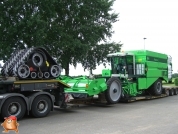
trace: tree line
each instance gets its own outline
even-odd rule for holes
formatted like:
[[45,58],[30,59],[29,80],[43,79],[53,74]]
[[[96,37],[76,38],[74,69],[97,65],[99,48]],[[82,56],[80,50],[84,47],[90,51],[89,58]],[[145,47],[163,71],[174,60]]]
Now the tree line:
[[76,67],[77,63],[81,63],[85,70],[88,67],[90,70],[95,69],[97,65],[103,64],[107,63],[106,56],[108,53],[120,51],[122,45],[120,42],[116,42],[108,41],[112,36],[113,33],[112,24],[118,21],[119,14],[114,12],[112,8],[115,0],[47,0],[22,0],[18,1],[10,0],[1,0],[0,5],[0,60],[6,61],[10,56],[15,49],[23,49],[29,47],[43,46],[53,55],[62,66],[65,70],[65,74],[69,76],[69,66],[70,64]]

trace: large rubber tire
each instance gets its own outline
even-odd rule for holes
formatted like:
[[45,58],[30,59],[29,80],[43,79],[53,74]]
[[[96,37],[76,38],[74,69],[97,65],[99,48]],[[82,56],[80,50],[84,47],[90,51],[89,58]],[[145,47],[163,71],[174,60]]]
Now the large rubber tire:
[[122,91],[121,81],[117,78],[115,77],[111,77],[107,82],[107,90],[105,92],[105,96],[106,100],[108,103],[109,104],[113,104],[118,103],[121,97]]
[[162,87],[162,82],[159,78],[151,87],[151,93],[156,96],[161,95],[163,90]]
[[51,101],[49,97],[45,95],[39,95],[41,96],[37,96],[34,100],[32,104],[31,111],[32,116],[36,117],[37,118],[45,117],[46,116],[50,113],[52,105]]
[[26,110],[26,105],[23,99],[19,97],[12,97],[8,99],[4,102],[4,103],[1,109],[1,116],[2,118],[12,116],[10,115],[16,116],[18,120],[22,119],[24,117]]

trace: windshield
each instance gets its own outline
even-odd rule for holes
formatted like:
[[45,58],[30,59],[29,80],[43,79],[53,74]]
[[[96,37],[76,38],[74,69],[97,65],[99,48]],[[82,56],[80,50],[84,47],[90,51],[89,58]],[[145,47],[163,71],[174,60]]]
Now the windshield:
[[126,70],[126,72],[130,71],[129,72],[133,69],[133,56],[131,55],[126,55],[128,56],[123,56],[111,57],[111,64],[112,74],[120,74],[118,73],[124,74]]

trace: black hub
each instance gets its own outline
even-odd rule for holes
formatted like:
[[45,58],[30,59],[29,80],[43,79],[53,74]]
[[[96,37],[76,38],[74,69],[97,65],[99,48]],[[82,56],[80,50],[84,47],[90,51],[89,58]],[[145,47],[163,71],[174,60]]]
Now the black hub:
[[117,89],[115,89],[114,88],[113,93],[117,93]]

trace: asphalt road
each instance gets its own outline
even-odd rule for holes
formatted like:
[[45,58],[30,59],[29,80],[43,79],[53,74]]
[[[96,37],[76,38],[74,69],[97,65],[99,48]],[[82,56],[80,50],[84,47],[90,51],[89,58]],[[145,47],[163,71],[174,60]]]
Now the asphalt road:
[[[51,112],[47,117],[43,118],[37,118],[27,117],[17,122],[20,124],[19,129],[19,134],[178,134],[178,96],[175,96],[145,101],[140,101],[129,103],[121,103],[111,106],[99,106],[95,105],[89,106],[83,106],[76,108],[65,110],[55,109],[55,111]],[[1,125],[0,132],[4,130]],[[12,131],[8,134],[13,134],[16,132]]]

